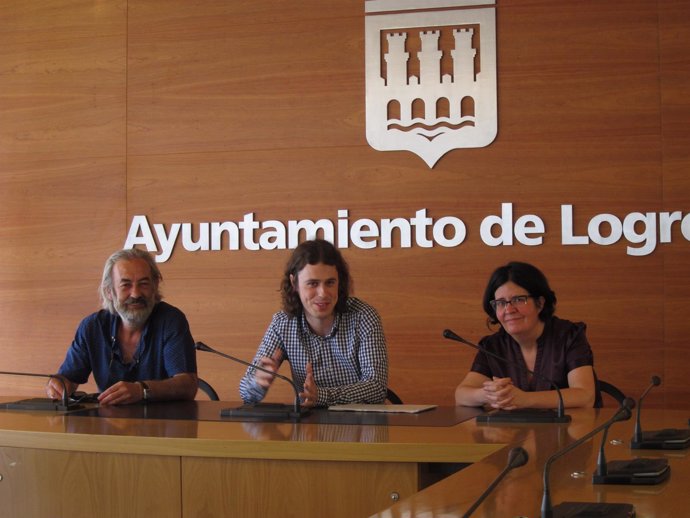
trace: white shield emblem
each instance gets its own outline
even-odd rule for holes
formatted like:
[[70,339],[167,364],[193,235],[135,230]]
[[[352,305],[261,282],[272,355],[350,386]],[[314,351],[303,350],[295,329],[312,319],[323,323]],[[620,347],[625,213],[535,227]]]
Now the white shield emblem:
[[443,155],[452,149],[485,147],[497,136],[497,97],[495,3],[478,0],[365,0],[366,104],[366,136],[370,145],[379,151],[408,150],[418,155],[432,168]]

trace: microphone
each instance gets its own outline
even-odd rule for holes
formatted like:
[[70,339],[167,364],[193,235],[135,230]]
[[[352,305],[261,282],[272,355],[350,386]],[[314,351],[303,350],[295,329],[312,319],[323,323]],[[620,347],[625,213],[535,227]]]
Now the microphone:
[[488,414],[477,416],[477,422],[498,422],[547,423],[562,423],[571,421],[571,417],[564,414],[564,404],[562,394],[560,388],[550,379],[531,370],[516,362],[509,360],[487,350],[461,337],[451,330],[446,328],[443,332],[444,338],[456,341],[469,346],[485,354],[493,357],[505,363],[516,366],[529,374],[549,383],[556,390],[558,397],[558,406],[555,414],[553,409],[522,409],[506,411],[495,411]]
[[495,488],[500,482],[512,469],[525,465],[528,461],[529,456],[526,450],[521,447],[516,447],[509,450],[508,461],[506,466],[499,474],[489,486],[466,512],[463,516],[463,518],[468,518]]
[[603,439],[597,465],[597,470],[592,478],[593,484],[643,485],[655,485],[665,481],[669,478],[671,469],[666,458],[636,458],[627,460],[613,461],[607,463],[603,454]]
[[651,383],[645,390],[638,400],[636,415],[636,421],[633,436],[633,441],[639,442],[642,440],[641,419],[640,421],[641,411],[641,406],[643,400],[651,390],[652,388],[661,384],[661,380],[659,376],[653,375],[651,379]]
[[246,404],[236,408],[221,409],[221,417],[228,417],[272,419],[285,419],[298,420],[302,417],[310,414],[310,409],[301,407],[298,388],[290,378],[262,367],[216,350],[207,345],[202,342],[196,342],[195,346],[196,350],[212,353],[279,378],[289,383],[293,388],[295,395],[294,406],[276,403],[268,403]]
[[643,393],[638,400],[636,420],[633,436],[631,440],[631,449],[686,449],[690,444],[690,429],[681,429],[669,428],[655,431],[643,432],[641,426],[641,408],[642,402],[652,388],[661,384],[661,380],[659,376],[653,375],[650,384]]
[[670,467],[666,458],[639,458],[607,462],[604,449],[610,425],[604,429],[597,460],[597,468],[592,478],[593,484],[647,485],[659,484],[667,479],[670,475]]
[[553,454],[548,458],[544,466],[543,477],[543,496],[541,510],[541,518],[565,518],[571,516],[594,516],[621,517],[634,516],[634,509],[631,504],[611,503],[564,502],[552,508],[550,497],[549,477],[551,464],[557,459],[579,446],[604,429],[608,429],[613,423],[630,419],[634,401],[630,398],[625,398],[621,406],[613,416],[605,422],[579,439]]
[[61,400],[49,398],[31,398],[3,404],[0,405],[1,408],[17,410],[45,410],[62,411],[80,409],[83,405],[69,403],[66,385],[64,380],[61,376],[54,374],[28,373],[24,372],[0,371],[1,375],[9,375],[38,377],[56,379],[59,381],[63,388]]

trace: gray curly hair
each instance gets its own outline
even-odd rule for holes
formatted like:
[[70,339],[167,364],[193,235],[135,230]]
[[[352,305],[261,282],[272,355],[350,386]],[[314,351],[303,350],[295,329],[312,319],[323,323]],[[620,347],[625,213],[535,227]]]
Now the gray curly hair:
[[113,292],[113,282],[112,273],[114,265],[120,260],[130,261],[136,259],[143,259],[149,266],[154,287],[156,302],[160,302],[163,296],[159,289],[159,285],[162,280],[162,275],[152,255],[146,251],[135,248],[132,249],[123,249],[112,254],[105,263],[102,279],[99,291],[102,307],[107,310],[112,314],[116,314],[115,306],[110,296]]

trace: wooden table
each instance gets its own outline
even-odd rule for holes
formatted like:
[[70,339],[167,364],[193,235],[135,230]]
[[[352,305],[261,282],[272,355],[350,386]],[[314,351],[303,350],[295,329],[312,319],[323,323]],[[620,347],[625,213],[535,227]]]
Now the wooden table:
[[152,405],[140,417],[130,412],[144,412],[141,407],[100,408],[98,416],[63,415],[50,412],[0,410],[0,516],[25,517],[221,517],[364,517],[389,506],[396,499],[411,496],[425,486],[428,466],[476,462],[504,447],[502,443],[477,442],[475,426],[387,426],[364,424],[226,422],[218,418],[221,408],[233,405],[226,402],[198,401],[194,419],[160,418]]
[[[472,419],[450,426],[425,426],[423,419],[409,427],[392,418],[388,425],[338,422],[267,423],[222,421],[217,415],[229,402],[193,402],[194,418],[175,419],[183,405],[168,404],[171,414],[153,412],[160,406],[99,408],[96,415],[80,415],[45,412],[0,410],[0,516],[23,517],[242,517],[364,517],[374,515],[378,517],[460,517],[505,465],[509,448],[521,444],[531,454],[529,464],[510,473],[474,516],[538,516],[541,499],[541,467],[550,454],[585,434],[611,415],[612,410],[572,410],[573,423],[561,425],[480,425]],[[687,452],[641,452],[647,455],[667,455],[673,470],[670,481],[653,487],[591,486],[590,478],[599,437],[555,462],[552,471],[552,498],[555,505],[564,500],[618,501],[634,503],[640,516],[684,516],[690,498],[686,489],[689,477]],[[686,412],[645,410],[644,429],[687,426]],[[472,465],[427,488],[429,467],[472,463]],[[630,442],[631,422],[615,424],[608,436]],[[609,460],[631,456],[627,446],[607,447]],[[570,478],[573,471],[587,472],[587,478]]]
[[[505,518],[520,517],[539,518],[543,491],[542,475],[545,461],[556,451],[592,430],[611,416],[614,409],[599,410],[573,410],[568,412],[574,419],[569,425],[494,425],[481,428],[480,441],[507,444],[505,448],[375,515],[376,518],[449,518],[462,516],[502,470],[506,466],[508,450],[513,446],[522,445],[527,451],[530,458],[527,464],[510,472],[495,490],[471,516],[476,517]],[[564,501],[630,503],[636,507],[637,518],[677,518],[690,515],[690,450],[631,450],[629,446],[634,424],[634,414],[631,420],[614,424],[610,429],[605,452],[608,461],[638,457],[667,457],[671,470],[670,479],[658,485],[646,486],[614,485],[593,485],[591,480],[601,439],[600,434],[553,462],[550,475],[552,505],[556,505]],[[642,430],[654,430],[666,428],[688,428],[688,411],[643,409]],[[478,426],[469,422],[457,426],[464,429],[470,428],[476,434]],[[609,444],[620,440],[622,444]]]

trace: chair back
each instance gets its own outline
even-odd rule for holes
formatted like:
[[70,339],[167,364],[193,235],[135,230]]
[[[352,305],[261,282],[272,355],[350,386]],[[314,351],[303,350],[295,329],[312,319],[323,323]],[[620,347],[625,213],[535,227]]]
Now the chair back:
[[387,391],[386,400],[392,404],[403,404],[403,402],[400,398],[392,389],[388,388]]
[[621,405],[623,401],[626,397],[622,391],[612,384],[602,380],[597,379],[597,384],[600,392],[608,395],[612,397]]
[[207,395],[210,399],[214,401],[218,401],[219,397],[217,393],[209,383],[202,379],[198,377],[198,388]]

